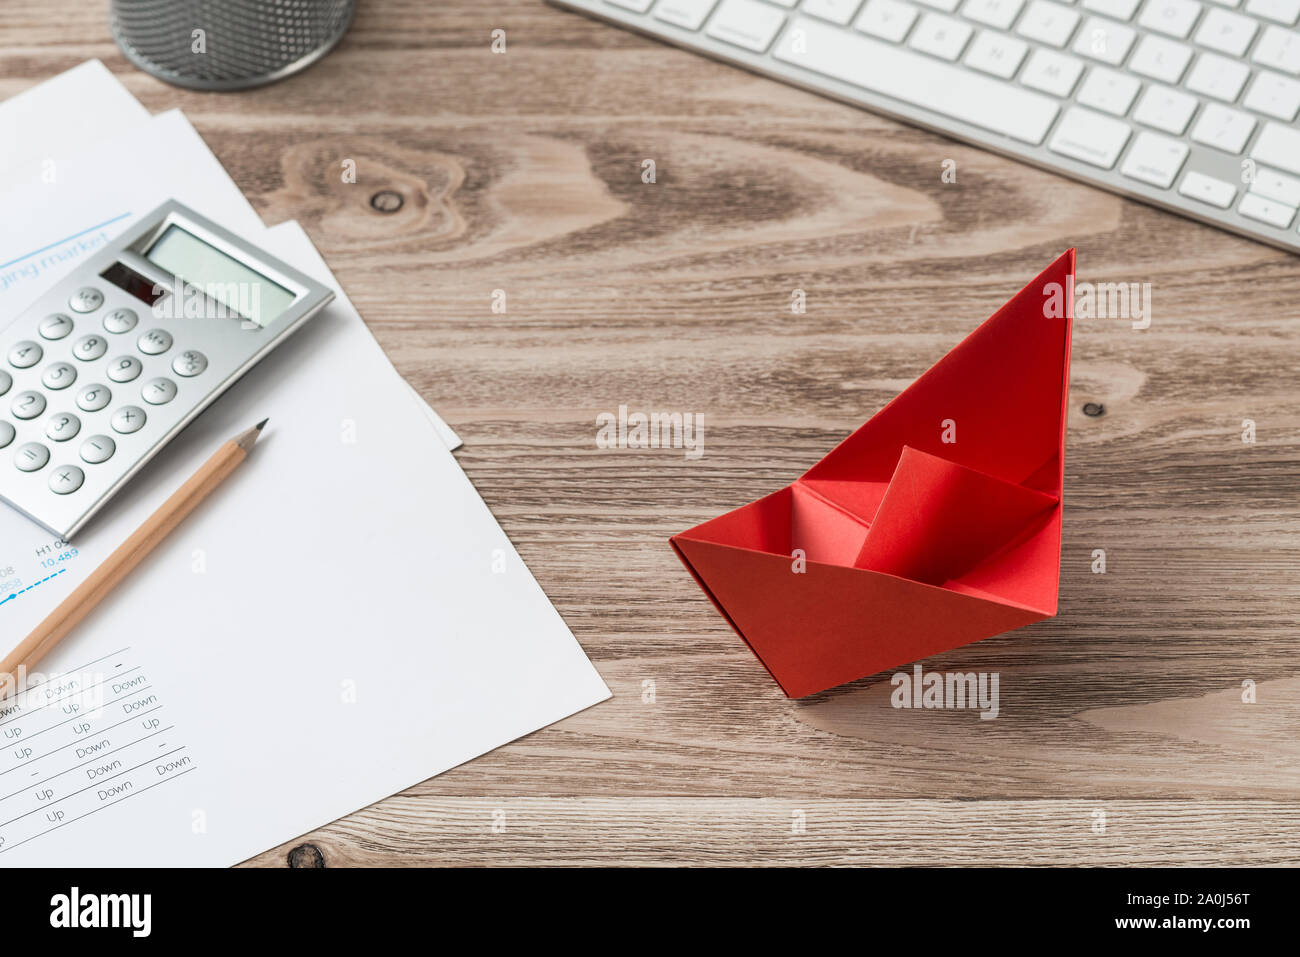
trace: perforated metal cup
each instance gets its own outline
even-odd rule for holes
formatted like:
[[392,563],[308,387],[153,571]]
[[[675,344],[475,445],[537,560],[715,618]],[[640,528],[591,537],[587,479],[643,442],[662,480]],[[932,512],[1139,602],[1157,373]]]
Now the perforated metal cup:
[[306,68],[329,52],[345,34],[355,13],[355,0],[111,0],[110,24],[115,40],[129,60],[148,73],[173,85],[202,90],[237,90],[274,82]]

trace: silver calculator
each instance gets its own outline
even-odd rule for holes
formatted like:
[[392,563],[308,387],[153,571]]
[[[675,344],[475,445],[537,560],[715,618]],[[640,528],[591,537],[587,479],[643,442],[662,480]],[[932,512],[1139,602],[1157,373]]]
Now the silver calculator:
[[0,498],[65,540],[70,539],[146,462],[256,363],[333,299],[333,291],[177,202],[169,200],[66,276],[0,333]]

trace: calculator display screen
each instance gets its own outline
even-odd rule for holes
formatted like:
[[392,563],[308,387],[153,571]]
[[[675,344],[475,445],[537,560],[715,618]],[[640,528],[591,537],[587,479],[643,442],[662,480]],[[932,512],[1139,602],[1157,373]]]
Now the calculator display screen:
[[243,263],[227,255],[178,226],[170,225],[145,253],[145,258],[200,291],[229,310],[264,328],[282,314],[295,300],[294,294]]

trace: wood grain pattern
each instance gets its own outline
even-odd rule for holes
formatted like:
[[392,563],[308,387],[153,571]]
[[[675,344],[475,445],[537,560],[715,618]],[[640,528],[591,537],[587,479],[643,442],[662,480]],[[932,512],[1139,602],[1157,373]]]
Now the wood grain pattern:
[[[935,865],[1136,866],[1203,865],[1277,866],[1295,862],[1300,818],[1294,804],[1259,802],[1090,801],[796,800],[765,798],[608,797],[604,798],[416,798],[407,793],[344,819],[312,835],[310,844],[335,866],[412,866],[631,865],[718,866],[740,861],[757,866],[931,866]],[[285,854],[270,851],[252,863],[281,865]]]
[[[300,218],[399,369],[466,439],[460,460],[614,691],[615,699],[308,835],[327,864],[538,863],[1296,863],[1300,858],[1300,616],[1299,465],[1300,261],[1292,256],[534,2],[362,2],[355,26],[337,51],[306,74],[266,89],[232,96],[176,91],[132,69],[109,41],[103,5],[11,0],[0,23],[0,95],[8,96],[90,56],[99,56],[152,111],[181,106],[268,222]],[[926,669],[999,672],[1002,715],[891,709],[887,674],[799,702],[787,701],[695,587],[665,544],[669,535],[792,481],[1068,246],[1078,246],[1080,280],[1152,283],[1153,324],[1139,332],[1120,319],[1076,322],[1059,617],[925,661]],[[705,415],[705,456],[690,462],[678,451],[600,451],[594,416],[619,406]],[[369,205],[379,190],[399,192],[404,206],[388,216]],[[282,867],[297,840],[253,860]],[[506,29],[508,53],[488,52],[493,28]],[[791,290],[806,290],[808,314],[791,315]],[[1107,574],[1090,572],[1093,549],[1107,550]],[[358,183],[339,182],[345,158],[357,161]],[[940,182],[942,160],[956,160],[957,184]],[[807,834],[790,835],[792,812],[806,811]],[[508,313],[491,313],[494,289],[507,292]],[[1105,836],[1090,830],[1100,807],[1112,822]],[[1241,442],[1242,419],[1256,421],[1257,443]],[[656,160],[657,183],[640,182],[645,158]],[[1244,679],[1258,683],[1256,703],[1241,702]],[[505,810],[506,832],[491,833],[494,809]]]

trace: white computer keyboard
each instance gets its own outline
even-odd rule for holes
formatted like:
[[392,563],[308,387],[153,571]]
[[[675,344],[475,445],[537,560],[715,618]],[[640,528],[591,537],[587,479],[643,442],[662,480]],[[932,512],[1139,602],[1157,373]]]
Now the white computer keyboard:
[[1295,122],[1300,105],[1300,0],[1080,0],[1076,3],[1035,0],[552,0],[558,4],[1033,163],[1300,253],[1300,133]]

